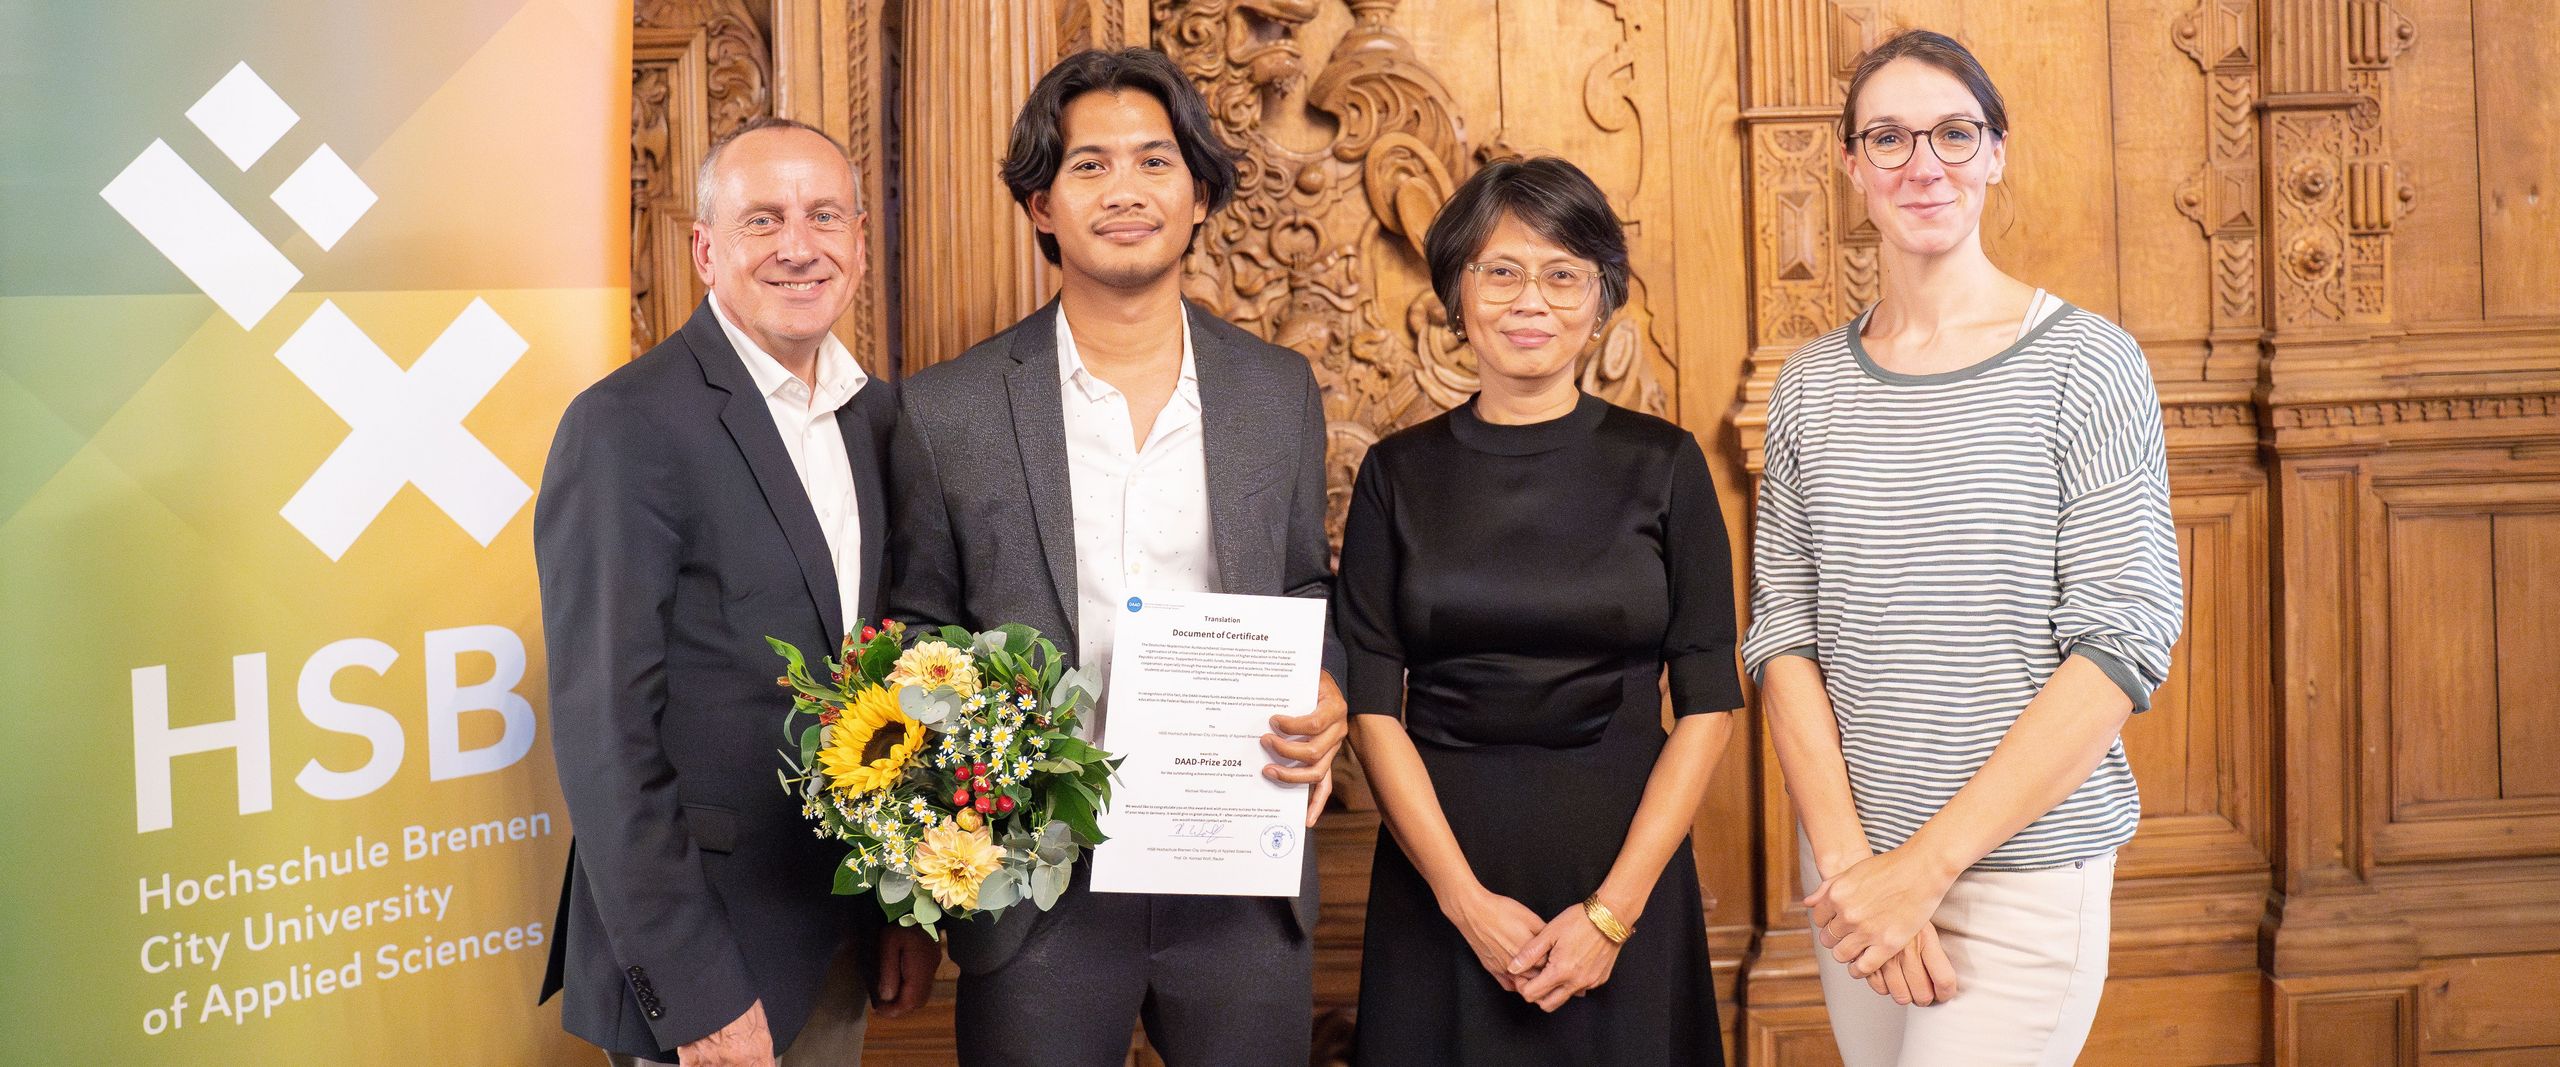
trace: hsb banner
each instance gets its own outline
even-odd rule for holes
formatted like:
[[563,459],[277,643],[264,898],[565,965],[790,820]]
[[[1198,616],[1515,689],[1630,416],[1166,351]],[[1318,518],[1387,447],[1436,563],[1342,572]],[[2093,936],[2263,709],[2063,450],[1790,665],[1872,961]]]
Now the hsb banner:
[[0,1016],[16,1021],[11,1057],[46,1063],[549,1063],[590,1058],[533,999],[548,951],[568,833],[549,750],[530,523],[545,447],[566,400],[627,353],[629,6],[600,0],[474,0],[83,3],[0,0],[0,564],[0,909]]

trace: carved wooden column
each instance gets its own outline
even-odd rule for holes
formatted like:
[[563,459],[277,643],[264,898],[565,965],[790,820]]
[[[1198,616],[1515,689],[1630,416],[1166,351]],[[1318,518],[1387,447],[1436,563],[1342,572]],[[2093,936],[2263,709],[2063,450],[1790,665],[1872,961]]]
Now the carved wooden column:
[[858,296],[834,332],[874,376],[893,376],[899,361],[898,277],[900,265],[896,113],[898,56],[896,25],[906,5],[905,0],[773,0],[774,114],[814,124],[844,142],[855,163],[862,196],[868,268]]
[[2389,193],[2384,117],[2389,91],[2380,71],[2409,41],[2405,21],[2379,0],[2265,0],[2263,35],[2267,289],[2273,309],[2262,422],[2275,461],[2279,703],[2285,807],[2280,896],[2263,951],[2274,989],[2268,1051],[2279,1063],[2396,1064],[2416,1062],[2419,947],[2413,929],[2368,883],[2374,870],[2367,796],[2391,741],[2367,734],[2377,723],[2364,713],[2371,662],[2359,653],[2369,566],[2358,550],[2374,543],[2370,455],[2382,442],[2380,432],[2335,428],[2297,403],[2367,394],[2379,386],[2380,347],[2368,344],[2373,324],[2389,319],[2387,233],[2399,198]]
[[[1848,68],[1881,37],[1883,19],[1877,4],[1834,0],[1748,0],[1743,9],[1744,97],[1752,323],[1742,399],[1732,421],[1747,469],[1755,478],[1762,468],[1768,401],[1782,363],[1793,350],[1825,333],[1877,298],[1877,239],[1861,199],[1842,174],[1838,126]],[[1817,879],[1798,869],[1795,819],[1764,723],[1755,733],[1761,765],[1770,769],[1761,779],[1762,935],[1758,952],[1744,963],[1743,1056],[1751,1064],[1823,1063],[1834,1056],[1813,954],[1817,950],[1801,900]]]
[[2207,158],[2178,190],[2177,207],[2205,233],[2210,245],[2211,328],[2205,376],[2206,380],[2255,380],[2262,323],[2260,255],[2261,199],[2257,105],[2259,92],[2257,0],[2204,0],[2171,26],[2172,41],[2198,65],[2207,80]]
[[697,169],[709,143],[770,110],[772,73],[765,35],[741,0],[641,0],[634,8],[631,176],[631,355],[639,355],[682,326],[704,291],[689,258]]
[[951,358],[1038,308],[1054,289],[1053,269],[1037,249],[1033,229],[998,177],[1016,111],[1057,56],[1059,19],[1050,0],[939,0],[906,6],[901,50],[903,135],[899,202],[904,370],[907,374]]

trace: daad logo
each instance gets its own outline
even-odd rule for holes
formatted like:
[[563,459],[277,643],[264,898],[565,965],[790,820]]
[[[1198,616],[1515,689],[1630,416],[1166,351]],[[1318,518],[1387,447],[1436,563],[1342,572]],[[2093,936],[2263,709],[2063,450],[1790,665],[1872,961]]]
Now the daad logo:
[[[487,546],[533,494],[524,482],[460,424],[524,353],[528,345],[486,302],[475,299],[405,372],[332,302],[324,300],[275,355],[349,425],[352,432],[281,509],[281,516],[334,561],[341,558],[403,486],[413,484],[478,542]],[[156,140],[100,192],[104,199],[244,330],[256,326],[303,277],[300,270],[163,140]],[[271,150],[300,117],[244,62],[234,67],[184,114],[244,173]],[[331,147],[321,144],[273,192],[270,197],[323,251],[330,250],[378,199]]]

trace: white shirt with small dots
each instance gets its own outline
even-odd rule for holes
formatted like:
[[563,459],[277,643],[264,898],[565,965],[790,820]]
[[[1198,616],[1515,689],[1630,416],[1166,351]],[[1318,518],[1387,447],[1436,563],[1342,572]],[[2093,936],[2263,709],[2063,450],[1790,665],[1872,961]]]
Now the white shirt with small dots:
[[1079,731],[1089,740],[1101,737],[1116,622],[1130,592],[1215,592],[1219,585],[1211,535],[1203,430],[1194,350],[1186,314],[1179,383],[1142,444],[1134,444],[1134,425],[1124,393],[1084,367],[1065,313],[1054,316],[1075,534],[1078,605],[1077,661],[1107,689]]

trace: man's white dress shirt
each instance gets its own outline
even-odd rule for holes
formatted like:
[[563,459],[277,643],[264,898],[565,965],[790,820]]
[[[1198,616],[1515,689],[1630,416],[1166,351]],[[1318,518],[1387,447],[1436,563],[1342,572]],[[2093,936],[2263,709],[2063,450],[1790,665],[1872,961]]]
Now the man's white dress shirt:
[[[1076,546],[1078,663],[1092,671],[1097,682],[1107,687],[1116,625],[1130,592],[1215,592],[1218,578],[1211,536],[1203,433],[1194,348],[1185,311],[1179,381],[1142,445],[1134,440],[1134,424],[1125,395],[1084,366],[1064,310],[1059,311],[1055,327]],[[1080,731],[1099,739],[1108,693]]]
[[863,622],[859,614],[862,550],[862,533],[850,460],[836,417],[837,411],[867,384],[869,377],[834,335],[825,336],[817,358],[815,392],[760,347],[726,315],[716,294],[709,298],[715,317],[760,391],[823,532],[833,564],[843,618],[848,629],[858,629]]

